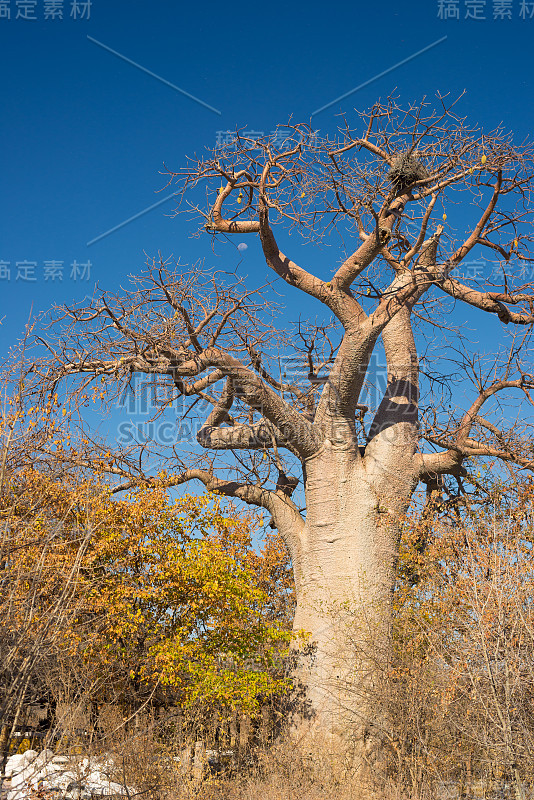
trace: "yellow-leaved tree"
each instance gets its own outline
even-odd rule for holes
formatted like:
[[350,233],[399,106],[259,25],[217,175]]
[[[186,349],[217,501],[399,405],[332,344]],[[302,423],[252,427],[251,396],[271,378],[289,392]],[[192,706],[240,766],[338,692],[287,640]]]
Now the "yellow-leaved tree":
[[84,703],[88,707],[115,704],[127,718],[141,708],[177,707],[203,713],[238,711],[253,715],[266,700],[287,690],[283,658],[290,640],[292,588],[286,552],[277,537],[269,537],[262,551],[254,549],[254,535],[261,523],[253,514],[238,514],[235,508],[215,495],[171,497],[163,488],[138,489],[117,501],[105,486],[63,475],[61,482],[34,469],[24,469],[4,482],[0,503],[4,526],[1,578],[4,591],[0,612],[0,638],[10,653],[11,670],[2,671],[3,696],[13,700],[4,717],[13,722],[15,705],[20,708],[38,696]]

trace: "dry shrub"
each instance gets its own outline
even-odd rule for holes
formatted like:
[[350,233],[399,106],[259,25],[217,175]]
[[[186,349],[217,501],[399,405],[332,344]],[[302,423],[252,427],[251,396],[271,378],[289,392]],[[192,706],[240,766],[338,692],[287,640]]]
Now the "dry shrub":
[[391,780],[385,780],[379,775],[373,785],[363,782],[359,771],[340,767],[339,760],[326,742],[315,740],[299,744],[291,737],[287,736],[268,749],[257,753],[254,765],[246,772],[229,779],[223,777],[204,784],[200,797],[204,800],[287,800],[294,798],[301,800],[324,800],[331,797],[337,800],[408,800],[415,796],[399,793],[398,786]]
[[[485,505],[467,505],[452,526],[449,520],[434,520],[415,574],[418,580],[399,591],[394,629],[394,657],[377,696],[390,718],[387,743],[390,754],[388,772],[400,787],[415,793],[433,789],[438,797],[447,791],[453,796],[512,797],[519,800],[532,796],[534,781],[534,609],[532,598],[534,564],[532,557],[534,506],[534,485],[531,479],[493,488]],[[420,531],[411,529],[412,542],[421,542]]]

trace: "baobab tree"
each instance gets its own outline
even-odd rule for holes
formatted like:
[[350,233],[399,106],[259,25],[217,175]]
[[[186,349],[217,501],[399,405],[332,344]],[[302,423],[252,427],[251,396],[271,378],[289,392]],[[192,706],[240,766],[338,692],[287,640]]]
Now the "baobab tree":
[[[381,725],[362,701],[361,682],[372,681],[372,670],[356,657],[357,633],[340,611],[348,609],[372,631],[377,653],[386,654],[401,521],[418,486],[461,485],[469,459],[486,459],[493,470],[507,464],[532,470],[534,454],[524,423],[534,380],[525,366],[534,314],[534,294],[530,274],[532,151],[530,144],[514,147],[511,135],[500,129],[485,135],[456,115],[455,106],[439,97],[436,110],[424,104],[402,110],[393,99],[357,116],[355,128],[346,123],[335,138],[322,138],[307,125],[288,125],[284,137],[252,139],[237,131],[234,141],[192,162],[186,171],[168,173],[170,181],[180,180],[185,204],[201,217],[201,235],[215,238],[257,236],[277,292],[290,304],[299,291],[327,313],[314,324],[300,321],[294,331],[279,331],[272,322],[271,287],[247,289],[242,279],[220,272],[174,268],[158,258],[128,292],[100,295],[84,307],[63,308],[42,338],[50,354],[29,364],[26,380],[54,403],[71,402],[67,420],[92,397],[110,399],[136,387],[135,375],[149,375],[162,387],[155,415],[161,425],[179,399],[185,419],[207,408],[191,447],[155,429],[140,442],[121,433],[116,446],[83,432],[75,452],[60,442],[53,456],[106,471],[116,478],[115,491],[153,481],[173,488],[196,480],[209,489],[265,510],[286,541],[293,565],[297,597],[295,629],[310,634],[297,675],[305,685],[312,724],[330,734],[369,743],[369,731]],[[318,276],[283,253],[277,242],[277,229],[285,223],[323,254],[325,264]],[[461,334],[465,311],[474,326],[503,332],[491,361]],[[375,409],[364,405],[373,353],[384,353],[388,379]],[[461,263],[481,254],[493,271],[461,278]],[[279,364],[292,353],[306,368],[298,378]],[[456,375],[446,375],[442,345],[447,340],[456,361]],[[344,254],[335,262],[320,245],[326,235]],[[503,411],[501,398],[511,396],[517,412]],[[450,405],[442,403],[447,391],[454,398]]]

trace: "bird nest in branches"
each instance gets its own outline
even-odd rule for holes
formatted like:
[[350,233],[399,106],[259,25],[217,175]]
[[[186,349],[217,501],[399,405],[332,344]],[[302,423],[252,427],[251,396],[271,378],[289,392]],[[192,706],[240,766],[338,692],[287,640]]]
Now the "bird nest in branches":
[[387,177],[397,192],[401,192],[405,190],[416,182],[428,177],[429,173],[426,167],[418,157],[417,153],[406,152],[398,155],[393,161]]

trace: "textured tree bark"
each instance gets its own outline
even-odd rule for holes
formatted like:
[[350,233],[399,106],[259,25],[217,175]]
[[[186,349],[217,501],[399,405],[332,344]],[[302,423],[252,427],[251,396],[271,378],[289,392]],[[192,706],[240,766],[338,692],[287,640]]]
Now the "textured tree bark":
[[[365,458],[349,443],[327,439],[318,454],[306,462],[306,486],[307,518],[302,532],[298,571],[300,575],[294,629],[308,632],[309,639],[299,642],[295,678],[301,689],[301,707],[296,730],[298,735],[318,733],[329,740],[334,753],[359,764],[363,778],[376,768],[385,721],[376,693],[389,660],[392,599],[400,534],[399,522],[406,509],[414,487],[413,458],[416,438],[414,425],[399,423],[378,436],[388,436],[388,462],[379,461],[380,445],[376,441]],[[387,468],[394,450],[398,452],[393,460],[394,470]]]

